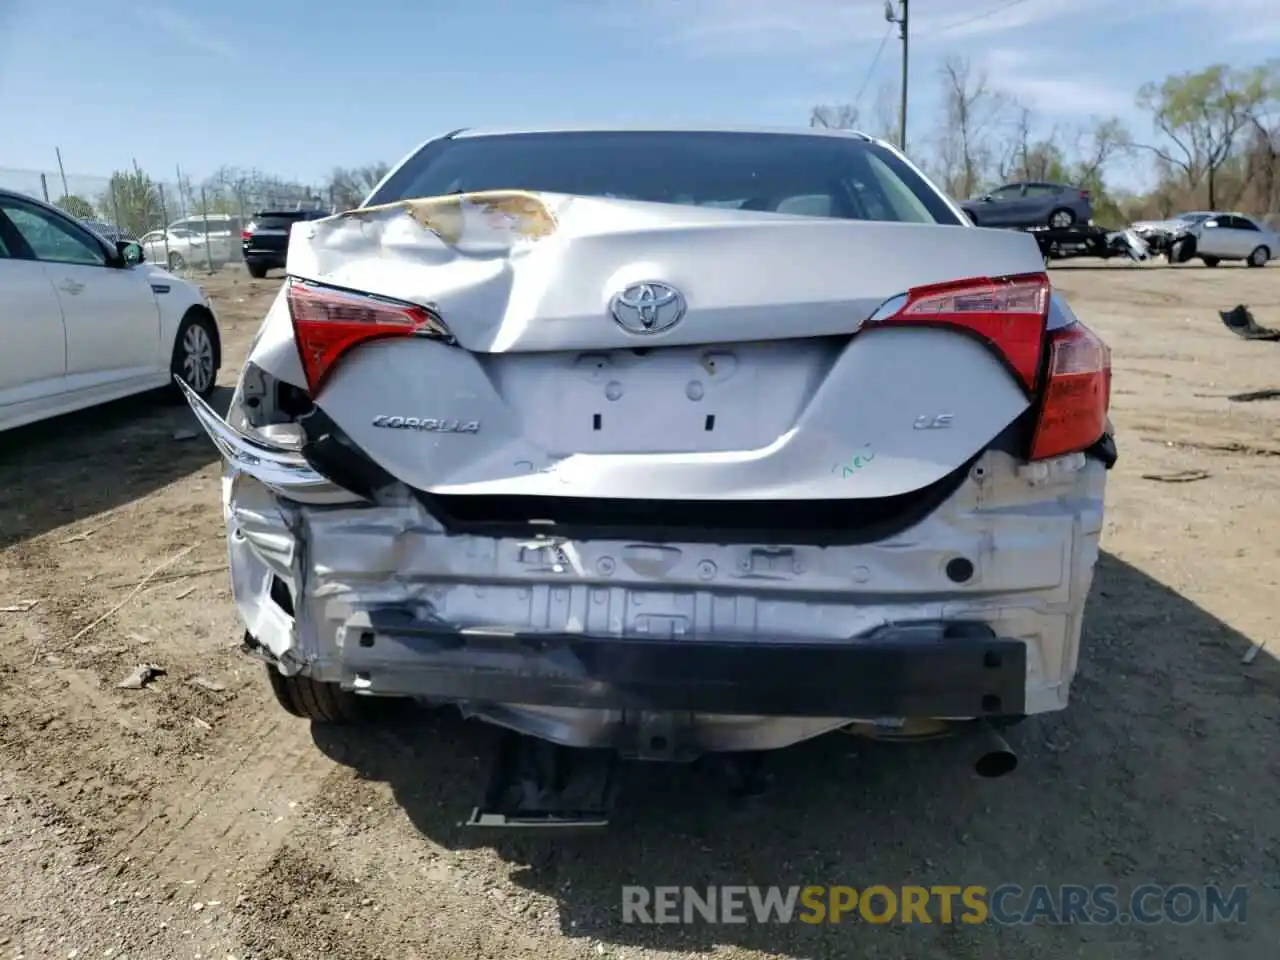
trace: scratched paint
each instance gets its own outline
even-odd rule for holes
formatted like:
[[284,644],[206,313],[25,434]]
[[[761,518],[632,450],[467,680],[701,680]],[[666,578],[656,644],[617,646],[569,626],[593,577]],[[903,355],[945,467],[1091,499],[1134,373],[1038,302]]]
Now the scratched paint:
[[846,463],[837,463],[832,465],[832,473],[847,478],[865,467],[873,460],[875,455],[868,444],[863,451],[855,455]]
[[360,220],[398,209],[450,246],[457,246],[478,232],[507,236],[512,240],[537,240],[553,235],[557,228],[556,218],[548,203],[536,193],[513,190],[499,190],[410,199],[380,206],[362,208],[346,212],[343,217]]

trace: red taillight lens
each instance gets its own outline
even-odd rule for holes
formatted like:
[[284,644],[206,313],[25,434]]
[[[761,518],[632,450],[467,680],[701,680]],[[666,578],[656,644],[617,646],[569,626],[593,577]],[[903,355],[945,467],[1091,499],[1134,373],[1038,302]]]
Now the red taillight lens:
[[290,281],[287,298],[297,345],[311,395],[313,399],[341,357],[353,348],[368,341],[393,337],[422,336],[449,339],[448,331],[437,317],[424,307]]
[[1030,459],[1038,460],[1085,450],[1098,441],[1105,431],[1111,390],[1111,361],[1109,348],[1099,337],[1082,324],[1077,322],[1052,333],[1050,340],[1050,353],[1046,383],[1040,412],[1031,443]]
[[1005,360],[1028,391],[1036,388],[1050,297],[1050,284],[1047,274],[1038,273],[999,278],[977,278],[916,288],[908,292],[904,306],[894,314],[876,322],[895,325],[939,325],[967,330],[985,340]]
[[240,237],[242,241],[246,241],[250,239],[252,235],[250,231],[246,229],[241,231]]

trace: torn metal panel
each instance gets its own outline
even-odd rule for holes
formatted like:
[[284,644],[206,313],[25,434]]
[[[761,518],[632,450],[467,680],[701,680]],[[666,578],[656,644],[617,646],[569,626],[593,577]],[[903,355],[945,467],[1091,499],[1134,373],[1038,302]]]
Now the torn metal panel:
[[263,484],[284,495],[309,502],[348,502],[353,498],[351,493],[341,488],[312,468],[300,451],[254,438],[232,427],[176,375],[174,380],[180,387],[199,423],[214,443],[232,471],[248,472]]
[[[689,308],[684,322],[663,331],[663,346],[848,334],[887,299],[913,287],[974,276],[1004,276],[1037,271],[1043,266],[1030,239],[1010,231],[985,231],[957,244],[953,227],[928,223],[885,223],[595,197],[504,191],[407,200],[297,225],[291,234],[287,270],[291,276],[427,307],[437,313],[462,348],[481,353],[633,348],[636,335],[607,320],[611,298],[629,285],[659,280],[681,290]],[[805,270],[775,268],[782,263],[805,263]]]
[[[971,480],[928,520],[900,537],[864,547],[825,548],[668,543],[659,548],[622,541],[527,540],[447,535],[441,524],[410,496],[395,505],[306,506],[285,503],[251,476],[254,464],[237,473],[225,488],[237,604],[253,635],[282,667],[372,693],[412,693],[413,669],[391,679],[374,670],[378,648],[366,649],[360,641],[369,617],[388,610],[408,611],[413,622],[454,630],[500,630],[592,636],[714,639],[750,642],[838,642],[888,623],[976,619],[1027,645],[1026,711],[1036,712],[1065,706],[1079,637],[1078,600],[1088,592],[1101,522],[1103,473],[1101,464],[1076,458],[1035,478],[1022,477],[1013,457],[989,453]],[[606,746],[624,717],[617,710],[461,702],[466,713],[574,746]],[[762,749],[794,742],[843,724],[848,718],[762,718],[704,714],[693,718],[706,749]],[[972,557],[979,568],[971,584],[958,586],[945,576],[946,563],[956,555]],[[286,584],[296,609],[285,615],[272,595],[273,577]],[[784,559],[761,567],[752,556]],[[430,697],[435,689],[425,681],[418,693]],[[289,542],[306,542],[306,551],[290,549]]]

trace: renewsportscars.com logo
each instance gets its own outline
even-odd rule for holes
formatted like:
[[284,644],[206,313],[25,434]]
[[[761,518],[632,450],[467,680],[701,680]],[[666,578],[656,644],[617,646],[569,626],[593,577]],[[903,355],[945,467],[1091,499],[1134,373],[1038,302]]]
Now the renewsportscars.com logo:
[[799,922],[813,924],[863,921],[872,924],[1035,924],[1139,925],[1247,922],[1247,889],[1239,885],[1228,891],[1212,886],[1142,884],[1123,894],[1115,885],[1037,885],[1026,888],[1011,884],[989,887],[974,885],[899,886],[873,885],[865,887],[812,885],[784,887],[728,886],[698,888],[677,886],[623,886],[622,911],[624,923],[661,924],[722,923],[726,924]]

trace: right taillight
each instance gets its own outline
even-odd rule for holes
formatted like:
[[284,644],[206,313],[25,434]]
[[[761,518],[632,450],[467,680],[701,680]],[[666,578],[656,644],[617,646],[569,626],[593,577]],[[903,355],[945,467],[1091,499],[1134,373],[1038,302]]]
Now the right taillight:
[[1092,331],[1078,321],[1049,333],[1049,356],[1039,415],[1032,438],[1029,459],[1039,460],[1086,450],[1101,438],[1106,429],[1111,387],[1111,361],[1109,347]]

